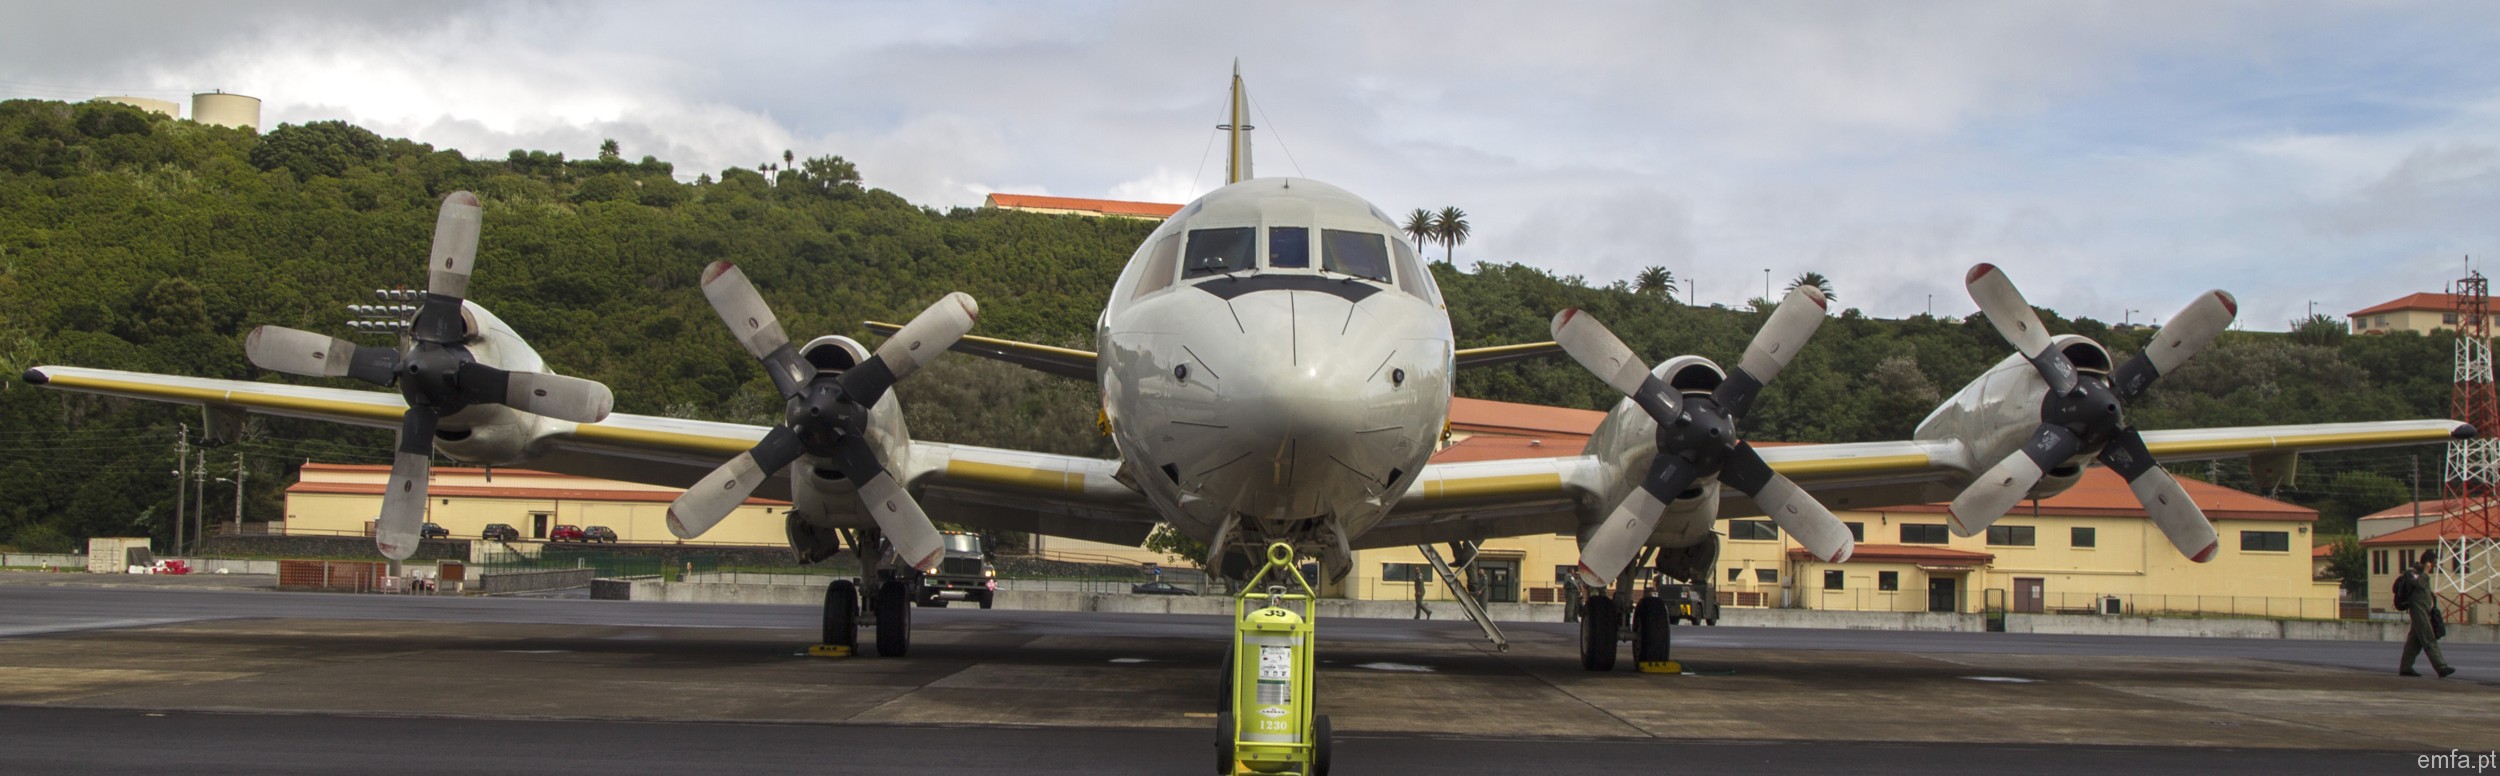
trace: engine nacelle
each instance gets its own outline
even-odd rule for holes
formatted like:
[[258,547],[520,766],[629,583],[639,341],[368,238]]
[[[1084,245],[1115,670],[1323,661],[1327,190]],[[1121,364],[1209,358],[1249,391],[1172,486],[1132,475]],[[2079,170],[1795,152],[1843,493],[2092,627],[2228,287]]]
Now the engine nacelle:
[[[540,454],[540,441],[558,431],[559,421],[517,411],[503,405],[483,404],[471,406],[440,420],[434,441],[437,449],[452,459],[471,464],[498,466],[519,463]],[[479,305],[464,300],[462,310],[466,332],[464,344],[479,363],[514,372],[547,372],[544,361],[511,327]]]
[[[789,470],[793,506],[790,532],[793,550],[806,558],[812,551],[797,526],[803,523],[813,531],[828,532],[838,529],[874,529],[875,523],[860,504],[857,488],[835,462],[806,457]],[[890,391],[871,408],[866,436],[887,470],[900,472],[908,456],[909,435],[894,391]],[[868,360],[872,352],[853,339],[841,336],[819,336],[800,348],[801,356],[820,372],[840,373]]]
[[[1922,421],[1913,435],[1914,440],[1959,441],[1968,456],[1960,463],[1972,476],[2022,447],[2041,422],[2042,405],[2049,389],[2034,367],[2018,353],[1999,362],[1963,388]],[[2053,342],[2080,372],[2107,374],[2115,363],[2106,348],[2083,336],[2070,334],[2053,338]],[[2079,480],[2089,455],[2081,454],[2049,471],[2029,493],[2029,498],[2043,498],[2061,493]]]
[[[1594,432],[1585,451],[1605,461],[1615,485],[1605,494],[1603,504],[1614,504],[1637,485],[1657,449],[1657,423],[1626,399],[1612,409]],[[1702,482],[1675,497],[1654,529],[1648,545],[1666,547],[1689,547],[1710,539],[1719,509],[1719,489],[1713,482]],[[1725,380],[1725,372],[1709,358],[1688,355],[1671,359],[1655,367],[1651,372],[1686,397],[1706,397]],[[1594,524],[1580,527],[1583,537],[1595,528]],[[1596,517],[1602,520],[1606,514],[1601,511]]]

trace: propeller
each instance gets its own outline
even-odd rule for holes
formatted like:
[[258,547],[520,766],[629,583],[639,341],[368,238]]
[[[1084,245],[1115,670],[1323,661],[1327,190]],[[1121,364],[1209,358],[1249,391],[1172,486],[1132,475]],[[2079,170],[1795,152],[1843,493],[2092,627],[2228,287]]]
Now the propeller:
[[410,324],[406,349],[364,346],[339,338],[278,326],[259,326],[245,337],[248,360],[263,369],[310,377],[346,377],[399,389],[409,407],[401,421],[392,472],[374,534],[379,551],[394,561],[407,559],[417,547],[424,512],[434,433],[442,418],[476,404],[497,404],[548,417],[582,423],[597,422],[606,418],[614,400],[608,387],[594,381],[542,373],[512,372],[478,362],[467,347],[463,303],[479,240],[481,207],[474,194],[462,190],[444,198],[428,259],[429,290]]
[[755,446],[711,472],[672,504],[667,517],[670,530],[681,538],[694,538],[709,530],[747,499],[765,480],[806,456],[837,467],[858,489],[859,496],[899,559],[921,571],[932,571],[943,552],[943,539],[922,509],[877,458],[866,436],[870,410],[893,385],[944,351],[970,330],[979,315],[976,301],[966,293],[951,293],[914,318],[859,365],[839,372],[821,372],[799,355],[775,316],[742,271],[727,261],[709,266],[702,279],[703,292],[748,353],[757,358],[788,403],[784,422],[773,427]]
[[1855,547],[1846,525],[1795,483],[1772,469],[1733,429],[1733,420],[1744,415],[1762,388],[1790,362],[1825,318],[1827,301],[1817,288],[1800,286],[1788,295],[1749,345],[1738,366],[1708,395],[1681,396],[1602,324],[1579,309],[1565,309],[1554,318],[1551,332],[1562,348],[1587,369],[1624,394],[1657,423],[1657,450],[1643,479],[1587,538],[1576,573],[1585,584],[1601,588],[1610,584],[1644,546],[1667,505],[1695,482],[1709,476],[1752,497],[1771,519],[1817,557],[1830,562],[1845,562]]
[[2181,553],[2200,563],[2210,559],[2219,542],[2213,527],[2175,479],[2156,463],[2139,433],[2124,417],[2124,404],[2142,394],[2160,375],[2174,371],[2231,324],[2236,315],[2236,300],[2219,289],[2202,294],[2171,319],[2145,350],[2107,374],[2077,369],[2054,344],[2034,310],[2000,268],[1982,262],[1965,276],[1968,290],[1990,322],[2034,366],[2049,388],[2041,407],[2041,422],[2022,447],[1994,464],[1957,495],[1950,508],[1954,531],[1963,536],[1976,535],[2017,505],[2047,472],[2087,451],[2124,478],[2148,514]]

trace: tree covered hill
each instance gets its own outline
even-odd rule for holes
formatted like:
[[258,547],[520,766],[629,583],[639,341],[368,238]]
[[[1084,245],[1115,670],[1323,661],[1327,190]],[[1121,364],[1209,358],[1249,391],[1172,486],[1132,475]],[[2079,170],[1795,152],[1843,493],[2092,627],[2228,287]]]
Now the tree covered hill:
[[[477,159],[333,121],[281,126],[263,134],[166,119],[118,104],[0,101],[0,353],[10,374],[45,363],[271,381],[243,359],[240,337],[261,323],[346,334],[347,304],[372,302],[371,289],[424,284],[423,262],[439,197],[458,189],[478,192],[486,210],[472,297],[508,321],[559,371],[609,383],[623,412],[760,422],[778,413],[769,382],[721,326],[696,286],[703,265],[726,258],[745,268],[796,338],[845,333],[873,345],[860,321],[905,319],[950,290],[971,292],[984,308],[977,334],[1087,348],[1102,297],[1151,222],[918,206],[863,184],[850,163],[828,154],[770,170],[729,169],[681,183],[668,162],[605,152],[590,160],[519,149],[500,159]],[[12,381],[0,391],[0,543],[50,550],[91,535],[171,535],[176,424],[199,425],[196,411],[38,390]],[[2443,336],[2343,337],[2331,322],[2291,336],[2232,333],[2134,408],[2147,428],[2443,416],[2450,342]],[[1755,439],[1853,441],[1902,437],[1941,399],[2010,351],[1982,321],[1869,319],[1848,311],[1829,321],[1746,421]],[[1768,311],[1695,308],[1510,262],[1434,266],[1463,347],[1543,340],[1557,309],[1585,307],[1652,359],[1693,352],[1731,364]],[[919,437],[1106,456],[1108,444],[1093,431],[1096,389],[974,359],[953,357],[898,387]],[[387,462],[389,433],[256,418],[241,440],[209,452],[213,476],[231,477],[241,460],[251,520],[278,517],[293,466],[306,460]],[[1552,359],[1464,373],[1460,395],[1591,408],[1610,406],[1611,392],[1566,359]],[[2347,491],[2384,499],[2391,454],[2312,461],[2300,495],[2316,501]],[[2150,335],[2048,315],[2050,327],[2096,337],[2125,356]],[[211,483],[209,519],[231,518],[232,485]],[[2379,478],[2337,490],[2339,474]]]

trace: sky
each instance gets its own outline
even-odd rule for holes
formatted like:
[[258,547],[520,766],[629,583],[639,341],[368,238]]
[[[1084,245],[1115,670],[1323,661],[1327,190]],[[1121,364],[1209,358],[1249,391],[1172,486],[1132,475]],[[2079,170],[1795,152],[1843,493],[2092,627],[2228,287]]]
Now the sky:
[[2278,331],[2314,311],[2333,316],[2448,283],[2500,251],[2500,16],[2487,3],[2185,2],[1278,2],[569,3],[129,2],[12,3],[0,28],[0,98],[82,99],[116,93],[172,99],[215,88],[262,98],[264,126],[336,119],[488,159],[521,147],[591,157],[603,139],[676,164],[681,176],[826,154],[856,161],[866,182],[927,206],[977,206],[990,191],[1185,203],[1222,182],[1215,138],[1236,57],[1250,88],[1259,174],[1316,178],[1347,188],[1390,213],[1458,206],[1474,228],[1456,263],[1518,262],[1603,285],[1663,265],[1699,303],[1739,305],[1810,270],[1830,277],[1842,306],[1884,318],[1974,311],[1960,280],[1977,261],[2001,265],[2035,303],[2070,317],[2160,322],[2208,287],[2232,291],[2245,329]]

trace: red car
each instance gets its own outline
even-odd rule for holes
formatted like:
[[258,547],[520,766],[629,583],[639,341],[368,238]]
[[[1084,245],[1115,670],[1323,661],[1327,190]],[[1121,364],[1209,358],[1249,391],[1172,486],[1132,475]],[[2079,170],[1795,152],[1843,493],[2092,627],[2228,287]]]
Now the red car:
[[570,541],[586,541],[586,534],[578,525],[562,524],[554,527],[546,540],[551,542]]

